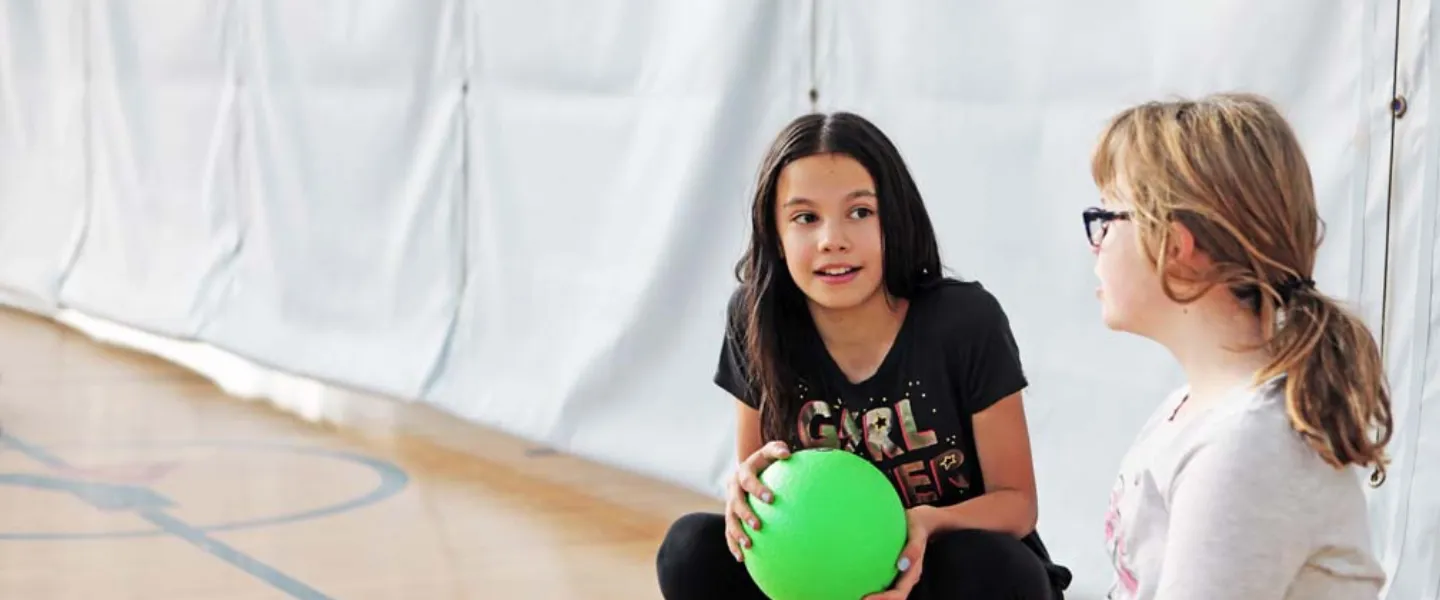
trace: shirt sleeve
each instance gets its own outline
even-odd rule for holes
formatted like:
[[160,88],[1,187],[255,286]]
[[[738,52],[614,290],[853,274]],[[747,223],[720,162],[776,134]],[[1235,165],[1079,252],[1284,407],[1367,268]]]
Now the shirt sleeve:
[[1191,453],[1170,483],[1168,529],[1156,597],[1171,600],[1208,600],[1216,598],[1281,598],[1302,566],[1310,546],[1309,519],[1316,511],[1306,504],[1307,500],[1325,497],[1326,491],[1316,485],[1320,478],[1312,475],[1317,457],[1306,457],[1304,448],[1295,447],[1282,428],[1245,427],[1206,442]]
[[957,347],[954,355],[957,362],[954,375],[959,379],[960,407],[965,414],[974,414],[984,410],[1000,400],[1024,389],[1028,384],[1024,371],[1017,342],[1011,329],[1007,314],[996,297],[976,284],[965,303],[954,308],[962,323],[951,342]]
[[726,323],[717,365],[713,378],[714,383],[747,405],[758,409],[758,398],[751,387],[744,348],[744,327],[745,323],[741,291],[737,290],[732,296],[727,308]]

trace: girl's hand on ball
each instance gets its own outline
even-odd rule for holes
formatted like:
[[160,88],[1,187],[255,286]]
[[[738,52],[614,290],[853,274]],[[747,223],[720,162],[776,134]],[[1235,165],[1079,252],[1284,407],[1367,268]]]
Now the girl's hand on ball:
[[783,442],[775,441],[764,445],[746,459],[736,470],[736,480],[743,491],[768,503],[773,500],[773,492],[760,481],[759,476],[769,465],[777,461],[789,458],[790,454],[788,447]]
[[790,454],[788,447],[783,442],[775,441],[761,447],[737,466],[734,476],[727,485],[726,522],[726,542],[737,561],[743,561],[741,546],[748,548],[752,542],[745,534],[740,522],[745,521],[751,529],[758,530],[761,526],[758,517],[751,511],[746,496],[754,496],[767,503],[773,501],[773,493],[759,480],[759,474],[772,463],[788,458]]
[[919,505],[907,510],[907,542],[901,553],[897,567],[902,573],[891,589],[884,592],[866,596],[863,600],[904,600],[909,597],[913,588],[920,579],[924,557],[929,537],[935,529],[933,515],[937,508],[926,505]]

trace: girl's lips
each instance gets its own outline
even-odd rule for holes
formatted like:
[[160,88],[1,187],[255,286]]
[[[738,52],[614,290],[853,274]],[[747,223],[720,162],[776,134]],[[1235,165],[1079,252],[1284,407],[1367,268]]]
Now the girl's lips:
[[852,267],[834,274],[826,271],[834,271],[834,269],[829,269],[815,272],[818,279],[828,284],[837,285],[847,283],[856,278],[860,269],[859,267]]

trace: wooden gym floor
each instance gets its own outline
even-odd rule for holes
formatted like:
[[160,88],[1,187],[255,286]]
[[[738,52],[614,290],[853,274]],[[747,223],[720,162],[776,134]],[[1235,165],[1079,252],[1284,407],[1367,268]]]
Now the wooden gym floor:
[[362,422],[337,428],[303,422],[266,405],[227,397],[205,379],[160,360],[95,343],[86,336],[45,319],[0,308],[0,598],[30,599],[476,599],[656,599],[653,554],[669,521],[686,511],[719,507],[710,499],[562,455],[537,451],[522,442],[413,407],[404,407],[406,427]]

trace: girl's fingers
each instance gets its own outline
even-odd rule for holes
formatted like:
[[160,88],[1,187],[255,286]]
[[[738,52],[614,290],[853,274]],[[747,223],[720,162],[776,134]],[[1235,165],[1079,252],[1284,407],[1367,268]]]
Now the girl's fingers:
[[759,479],[755,474],[755,471],[741,467],[737,472],[736,477],[737,482],[740,488],[743,492],[755,497],[768,504],[773,501],[773,493]]
[[745,536],[741,527],[738,521],[733,513],[727,512],[726,517],[726,542],[730,551],[737,561],[743,561],[743,554],[741,550],[742,546],[748,548],[751,543],[747,536]]

